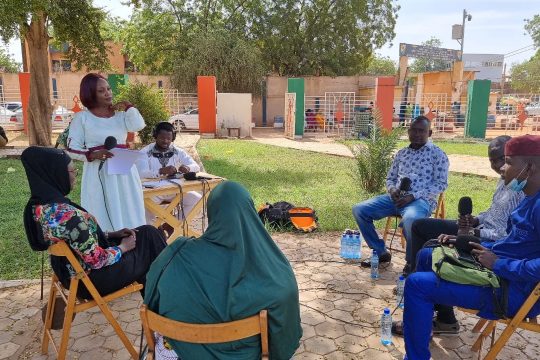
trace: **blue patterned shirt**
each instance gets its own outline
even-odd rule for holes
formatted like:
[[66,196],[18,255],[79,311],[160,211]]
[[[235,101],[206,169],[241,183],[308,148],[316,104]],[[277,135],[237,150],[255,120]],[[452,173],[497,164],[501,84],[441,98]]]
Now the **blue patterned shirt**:
[[445,153],[437,146],[429,140],[424,146],[416,150],[410,147],[406,147],[399,150],[396,154],[387,176],[386,183],[387,191],[399,187],[402,179],[406,177],[411,180],[411,191],[408,193],[413,195],[415,199],[423,199],[429,203],[433,211],[436,207],[438,195],[446,190],[448,186],[448,176],[449,162]]

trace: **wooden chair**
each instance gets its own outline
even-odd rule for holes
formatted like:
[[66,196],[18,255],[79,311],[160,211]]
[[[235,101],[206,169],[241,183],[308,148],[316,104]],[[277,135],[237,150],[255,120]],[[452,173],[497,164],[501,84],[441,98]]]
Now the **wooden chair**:
[[[383,232],[383,241],[386,243],[388,236],[392,231],[400,236],[402,248],[405,248],[405,244],[406,240],[401,229],[399,225],[400,219],[401,221],[401,216],[397,215],[395,216],[391,216],[387,217],[385,228]],[[439,219],[444,219],[446,214],[445,201],[444,191],[439,196],[436,208],[433,213],[433,217]],[[391,224],[394,220],[398,225],[391,229],[392,225]]]
[[[494,360],[510,338],[513,333],[519,328],[535,332],[540,334],[540,325],[537,318],[525,318],[529,311],[540,298],[540,283],[538,283],[524,303],[513,318],[494,320],[480,319],[472,330],[475,334],[481,332],[475,343],[473,344],[472,349],[474,352],[478,352],[478,359],[481,359],[482,348],[484,339],[488,337],[491,332],[491,342],[489,351],[483,359],[486,360]],[[497,323],[507,324],[505,328],[496,340],[496,327]],[[478,310],[473,310],[460,308],[461,311],[473,314],[477,314]]]
[[190,343],[204,344],[223,343],[242,339],[259,334],[261,335],[262,359],[268,360],[269,355],[268,344],[267,310],[262,310],[257,314],[245,319],[233,321],[225,323],[209,324],[194,324],[177,321],[166,318],[149,310],[143,303],[140,310],[140,314],[143,327],[148,346],[148,360],[153,360],[155,357],[155,350],[154,331],[167,338]]
[[[43,354],[48,354],[49,339],[52,344],[57,354],[57,358],[61,360],[66,359],[67,348],[72,322],[76,313],[85,311],[93,307],[98,306],[121,340],[133,359],[138,359],[138,353],[121,328],[106,303],[123,296],[141,290],[144,286],[135,282],[128,286],[104,297],[100,295],[95,287],[71,250],[65,242],[59,242],[47,248],[50,255],[66,257],[76,273],[71,279],[69,289],[66,290],[62,285],[57,276],[53,273],[51,286],[45,319],[41,350]],[[63,327],[59,348],[54,340],[51,331],[55,302],[60,297],[66,304],[65,314],[63,323]],[[81,300],[76,297],[77,290],[81,281],[92,296],[94,300]]]

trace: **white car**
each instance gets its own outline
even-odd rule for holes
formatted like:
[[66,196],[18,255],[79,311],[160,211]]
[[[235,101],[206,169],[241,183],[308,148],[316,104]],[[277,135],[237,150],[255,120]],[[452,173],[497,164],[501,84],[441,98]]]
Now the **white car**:
[[190,110],[185,113],[181,114],[177,114],[170,117],[168,121],[170,123],[174,126],[177,131],[188,129],[199,130],[199,123],[198,108]]
[[525,110],[529,116],[540,116],[540,103],[534,103],[525,107]]
[[[53,112],[51,118],[53,128],[65,128],[71,121],[73,117],[74,112],[62,106],[57,106]],[[18,121],[22,124],[23,122],[23,112],[22,107],[15,112]]]
[[0,106],[0,126],[4,127],[7,131],[7,129],[12,130],[18,130],[22,129],[23,126],[22,117],[19,122],[19,118],[17,117],[15,112],[11,111],[6,108],[2,106]]

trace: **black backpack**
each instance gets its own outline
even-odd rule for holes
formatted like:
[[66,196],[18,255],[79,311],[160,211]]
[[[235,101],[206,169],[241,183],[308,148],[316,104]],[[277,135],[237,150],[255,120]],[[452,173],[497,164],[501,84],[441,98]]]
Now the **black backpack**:
[[313,209],[305,207],[296,207],[292,204],[284,201],[280,201],[273,204],[267,203],[259,207],[258,214],[263,223],[267,223],[271,225],[284,227],[292,225],[297,229],[304,232],[310,232],[315,230],[318,228],[317,217]]

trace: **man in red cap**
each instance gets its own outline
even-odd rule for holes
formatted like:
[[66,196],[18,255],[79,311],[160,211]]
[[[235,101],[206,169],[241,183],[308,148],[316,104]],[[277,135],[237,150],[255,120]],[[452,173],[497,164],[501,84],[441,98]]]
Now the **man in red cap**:
[[[432,270],[432,249],[426,248],[420,251],[417,258],[417,272],[408,276],[405,287],[403,327],[407,360],[430,360],[429,344],[431,335],[434,304],[441,304],[479,310],[478,315],[487,319],[496,319],[498,310],[503,310],[507,316],[513,317],[540,280],[540,136],[526,135],[514,138],[505,144],[505,164],[503,168],[506,187],[514,191],[524,191],[525,197],[510,216],[510,228],[507,236],[495,242],[470,243],[474,248],[473,253],[481,264],[495,273],[501,280],[507,282],[508,290],[505,300],[500,288],[495,290],[495,298],[493,288],[459,284],[440,279]],[[540,300],[532,308],[528,316],[533,317],[540,313]],[[444,243],[448,239],[443,236],[439,240]],[[501,305],[506,305],[507,309],[501,309]]]

